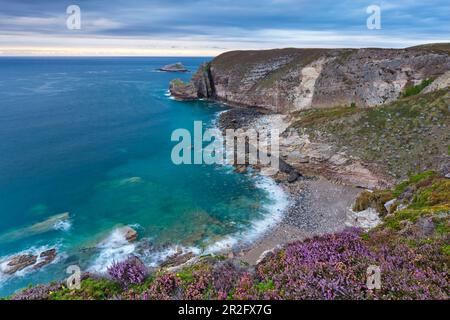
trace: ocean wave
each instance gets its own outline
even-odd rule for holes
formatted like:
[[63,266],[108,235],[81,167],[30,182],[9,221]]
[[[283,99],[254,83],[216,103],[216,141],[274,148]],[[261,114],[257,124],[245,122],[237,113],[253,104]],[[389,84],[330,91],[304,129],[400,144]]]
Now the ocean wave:
[[263,206],[263,216],[259,218],[252,220],[250,226],[245,231],[229,235],[209,245],[204,251],[206,254],[211,253],[222,253],[230,250],[239,245],[246,245],[253,242],[258,239],[268,231],[281,222],[284,216],[285,211],[289,207],[291,200],[284,190],[271,178],[263,176],[256,176],[255,186],[267,192],[269,199]]
[[194,255],[198,255],[202,253],[202,250],[196,247],[188,247],[177,245],[172,245],[162,249],[153,251],[153,250],[147,252],[141,255],[142,260],[150,267],[157,267],[163,263],[169,258],[173,256],[178,254],[182,254],[193,253]]
[[58,231],[62,231],[66,232],[70,230],[72,226],[72,225],[71,221],[67,220],[60,220],[54,224],[53,228]]
[[109,236],[96,247],[100,250],[98,255],[87,271],[100,274],[106,273],[108,269],[114,262],[118,262],[126,260],[130,256],[136,256],[143,260],[146,265],[150,267],[156,267],[164,262],[169,258],[177,254],[183,254],[191,252],[196,255],[201,254],[201,249],[194,247],[189,247],[178,245],[173,245],[162,247],[144,246],[145,242],[150,243],[150,239],[146,238],[135,243],[131,243],[127,241],[123,232],[118,229],[113,230]]
[[105,273],[110,265],[114,264],[112,262],[117,262],[125,260],[136,251],[136,244],[128,242],[123,232],[120,231],[120,229],[115,229],[108,237],[97,246],[100,252],[93,263],[88,269],[88,271],[98,273]]
[[[252,220],[249,227],[245,231],[229,235],[207,246],[204,253],[219,253],[228,251],[239,245],[246,245],[258,239],[269,230],[281,222],[287,209],[292,202],[288,195],[272,178],[262,175],[254,175],[250,167],[249,173],[255,180],[255,186],[260,189],[265,191],[268,196],[267,202],[262,206],[263,216],[259,218]],[[226,174],[234,174],[234,166],[230,163],[225,163],[218,168],[225,169]],[[220,116],[229,110],[223,110],[216,113],[211,125],[217,129]]]

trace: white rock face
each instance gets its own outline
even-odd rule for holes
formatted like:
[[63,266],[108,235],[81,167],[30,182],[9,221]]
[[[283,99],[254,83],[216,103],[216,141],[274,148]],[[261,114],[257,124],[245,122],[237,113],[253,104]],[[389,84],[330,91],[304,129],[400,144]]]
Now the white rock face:
[[321,73],[323,66],[327,60],[325,59],[320,59],[315,61],[301,70],[300,85],[296,89],[294,96],[294,110],[299,110],[306,109],[311,107],[314,95],[316,81]]
[[381,220],[377,212],[371,208],[367,208],[369,209],[359,212],[350,211],[347,217],[346,226],[350,227],[354,227],[361,228],[367,231],[374,228],[380,224]]
[[426,87],[423,92],[426,93],[442,89],[450,87],[450,71],[448,71],[442,75],[433,81],[434,82],[427,87]]

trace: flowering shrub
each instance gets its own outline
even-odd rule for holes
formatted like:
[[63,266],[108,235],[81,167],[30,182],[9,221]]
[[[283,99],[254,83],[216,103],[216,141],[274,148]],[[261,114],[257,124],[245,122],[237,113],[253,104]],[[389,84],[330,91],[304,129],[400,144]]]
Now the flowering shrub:
[[153,281],[148,290],[145,291],[142,295],[142,300],[168,300],[175,299],[179,298],[179,296],[181,281],[177,276],[171,273],[167,273],[157,277],[154,281]]
[[233,296],[234,299],[239,300],[254,300],[258,299],[257,291],[255,287],[254,280],[253,276],[249,273],[247,272],[242,275],[237,284]]
[[108,273],[112,279],[118,282],[122,287],[127,288],[131,285],[139,284],[143,283],[146,278],[147,274],[147,269],[143,263],[138,257],[132,256],[126,260],[118,263],[114,262],[108,269]]
[[277,293],[281,293],[281,299],[330,299],[361,298],[365,291],[365,274],[368,266],[375,263],[374,256],[362,242],[358,231],[350,230],[337,235],[330,235],[301,242],[297,242],[290,245],[262,263],[257,268],[257,273],[260,279],[265,281],[272,280]]
[[[432,262],[439,254],[439,244],[420,246],[415,250],[403,244],[396,242],[375,247],[370,246],[363,241],[358,230],[351,230],[335,235],[330,235],[288,245],[274,256],[261,263],[257,268],[257,273],[260,279],[264,281],[272,280],[276,290],[266,292],[261,298],[275,299],[279,298],[286,299],[447,299],[449,290],[449,276],[443,261]],[[381,270],[382,286],[381,290],[369,290],[366,285],[366,270],[369,265],[378,265]],[[253,294],[248,297],[253,299]]]
[[212,276],[210,270],[203,270],[199,271],[195,271],[193,274],[193,281],[187,284],[184,290],[184,299],[191,300],[199,300],[211,298],[211,296],[206,296],[211,286],[212,280]]
[[61,289],[62,285],[61,283],[55,283],[57,284],[44,285],[40,285],[27,289],[24,290],[17,294],[12,297],[13,300],[46,300],[50,298],[51,293],[60,289]]
[[241,269],[236,267],[236,265],[229,261],[226,261],[217,265],[216,265],[212,273],[213,281],[213,286],[217,293],[218,299],[223,300],[227,299],[230,292],[234,288],[237,281],[243,272]]

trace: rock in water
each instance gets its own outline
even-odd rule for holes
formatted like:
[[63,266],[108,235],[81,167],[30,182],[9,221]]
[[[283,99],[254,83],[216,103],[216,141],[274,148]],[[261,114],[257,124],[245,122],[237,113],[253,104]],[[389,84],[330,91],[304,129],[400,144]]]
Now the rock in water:
[[188,68],[187,70],[184,65],[180,62],[177,63],[173,64],[171,64],[167,65],[159,69],[160,71],[169,72],[188,72]]
[[9,267],[5,272],[6,274],[10,274],[10,275],[22,270],[29,266],[30,266],[36,263],[38,257],[34,255],[29,254],[25,254],[23,255],[19,255],[14,257],[8,262],[7,266]]
[[0,235],[0,242],[5,242],[16,241],[21,239],[55,230],[55,226],[60,223],[67,221],[70,217],[68,212],[56,215],[50,217],[46,220],[27,227],[22,228],[11,231],[4,234]]
[[177,99],[182,100],[194,100],[198,98],[198,95],[197,90],[193,84],[191,83],[185,83],[180,79],[175,79],[170,82],[170,85],[169,90],[172,96]]
[[53,262],[56,257],[57,253],[56,249],[51,249],[44,251],[38,256],[43,259],[43,260],[37,263],[33,266],[33,269],[38,269],[43,267]]
[[137,240],[138,236],[138,235],[137,231],[132,228],[128,226],[124,227],[119,229],[119,230],[123,235],[126,240],[131,243]]

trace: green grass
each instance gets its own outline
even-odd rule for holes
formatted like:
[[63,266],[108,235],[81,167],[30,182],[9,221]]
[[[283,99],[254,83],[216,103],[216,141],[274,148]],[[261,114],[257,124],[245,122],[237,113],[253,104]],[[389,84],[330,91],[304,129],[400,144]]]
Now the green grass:
[[299,119],[292,125],[295,127],[305,127],[330,121],[347,116],[357,113],[361,111],[361,109],[358,109],[354,103],[350,106],[340,107],[321,109],[312,109],[304,111],[295,112],[291,115]]
[[407,87],[403,95],[405,97],[407,97],[419,94],[421,91],[431,84],[434,80],[435,79],[425,79],[418,85]]
[[437,218],[436,214],[450,212],[450,180],[442,177],[433,171],[426,171],[412,176],[407,180],[397,185],[393,190],[393,194],[396,198],[400,196],[409,188],[413,193],[412,198],[408,204],[407,208],[396,212],[393,216],[388,217],[385,222],[387,226],[395,230],[401,230],[401,222],[407,220],[413,223],[417,221],[419,217],[426,216],[433,216],[436,227],[436,234],[445,235],[449,233],[448,219],[443,219]]
[[442,252],[446,255],[450,256],[450,245],[443,245],[442,248]]
[[71,290],[65,287],[64,287],[59,290],[54,292],[50,292],[50,300],[102,300],[110,298],[117,294],[120,294],[121,290],[120,286],[116,283],[107,279],[95,279],[89,278],[81,281],[81,288],[78,290]]
[[260,293],[264,293],[268,291],[273,290],[275,289],[275,285],[273,281],[271,280],[266,280],[268,281],[259,282],[257,285],[257,289]]
[[424,172],[410,176],[408,180],[398,184],[394,189],[393,192],[394,197],[398,197],[399,196],[405,191],[407,187],[412,185],[437,176],[436,172],[432,170],[429,170]]

